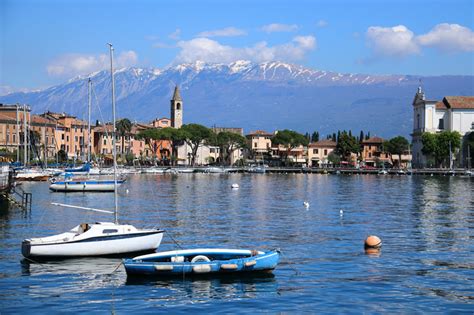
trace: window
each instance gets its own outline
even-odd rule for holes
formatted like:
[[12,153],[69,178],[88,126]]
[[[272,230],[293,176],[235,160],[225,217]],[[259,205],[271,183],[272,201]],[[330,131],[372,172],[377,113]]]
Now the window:
[[69,142],[69,136],[67,136],[66,139],[67,142]]
[[176,109],[179,110],[181,110],[181,104],[179,103],[176,104]]
[[103,144],[104,145],[106,145],[106,141],[107,141],[104,137]]
[[417,127],[415,128],[419,129],[420,127],[420,114],[417,114]]
[[438,129],[443,130],[444,128],[444,119],[439,119]]
[[61,140],[64,140],[64,134],[61,134]]
[[257,148],[257,143],[255,141],[254,146],[254,148]]
[[318,154],[318,149],[313,149],[313,154]]
[[[16,142],[16,136],[17,135],[13,134],[13,142]],[[47,143],[46,142],[46,144],[47,144]]]
[[215,148],[210,148],[210,153],[215,153]]
[[107,234],[116,233],[119,231],[116,229],[104,229],[103,232],[103,234]]
[[327,149],[324,149],[324,156],[327,156]]
[[78,142],[78,138],[79,137],[75,136],[75,142]]
[[369,159],[371,156],[372,158],[372,153],[370,151],[368,154]]
[[270,148],[270,143],[266,143],[266,147],[267,149]]

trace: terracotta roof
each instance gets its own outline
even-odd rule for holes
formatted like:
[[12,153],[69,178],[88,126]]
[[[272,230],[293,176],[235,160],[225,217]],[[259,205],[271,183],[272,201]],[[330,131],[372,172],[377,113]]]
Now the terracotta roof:
[[443,100],[444,105],[448,108],[457,109],[474,109],[474,96],[445,96]]
[[379,137],[372,137],[370,138],[361,142],[364,144],[376,144],[380,143],[380,144],[384,142],[384,139]]
[[111,133],[113,129],[113,128],[112,124],[108,124],[106,125],[102,125],[94,127],[93,128],[94,132],[97,133],[104,132],[105,134],[106,130],[108,133]]
[[328,139],[324,140],[323,140],[316,142],[310,143],[308,146],[308,147],[313,148],[319,148],[326,147],[335,148],[337,144],[336,143],[335,141]]
[[257,135],[264,136],[273,136],[273,134],[267,132],[262,130],[257,130],[253,132],[252,132],[246,135],[249,136]]
[[441,101],[437,101],[439,102],[436,102],[435,107],[437,110],[446,110],[447,108],[445,104]]
[[31,118],[32,123],[43,125],[49,124],[50,125],[56,125],[56,121],[52,119],[47,118],[39,115],[32,115]]

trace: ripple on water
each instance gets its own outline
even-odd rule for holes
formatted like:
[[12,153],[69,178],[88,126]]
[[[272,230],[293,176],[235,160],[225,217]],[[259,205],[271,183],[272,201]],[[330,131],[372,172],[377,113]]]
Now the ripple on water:
[[[355,312],[359,313],[406,312],[470,312],[474,303],[474,180],[449,177],[393,176],[355,176],[248,174],[183,174],[178,176],[164,175],[132,175],[119,194],[121,220],[142,227],[158,226],[168,231],[159,250],[176,249],[175,240],[185,247],[281,248],[281,262],[271,278],[135,281],[127,278],[122,266],[112,273],[120,261],[116,259],[84,259],[38,264],[21,262],[20,243],[23,238],[58,233],[83,221],[111,221],[110,217],[106,215],[52,207],[50,202],[57,202],[112,209],[113,199],[110,194],[51,194],[46,183],[25,183],[23,188],[33,193],[33,211],[29,213],[3,207],[0,212],[0,307],[4,313],[62,312],[66,309],[76,312],[98,311],[147,313],[203,311],[218,312]],[[364,254],[363,241],[369,234],[376,234],[383,239],[383,248],[378,254]],[[240,185],[238,190],[229,189],[234,182]],[[307,200],[309,207],[302,205]]]

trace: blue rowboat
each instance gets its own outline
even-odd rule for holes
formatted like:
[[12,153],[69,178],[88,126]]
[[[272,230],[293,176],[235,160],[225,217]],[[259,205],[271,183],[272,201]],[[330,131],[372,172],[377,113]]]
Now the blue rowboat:
[[170,251],[162,252],[140,256],[130,259],[124,259],[123,262],[128,276],[176,277],[191,276],[216,276],[227,275],[269,273],[277,266],[280,256],[279,250],[274,250],[266,252],[253,250],[223,249],[214,249],[194,249]]

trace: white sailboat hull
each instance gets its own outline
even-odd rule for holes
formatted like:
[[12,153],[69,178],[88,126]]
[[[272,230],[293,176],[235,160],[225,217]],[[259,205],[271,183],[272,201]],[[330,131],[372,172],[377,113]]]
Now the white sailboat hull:
[[[55,191],[63,192],[68,191],[92,191],[113,192],[114,190],[114,183],[103,183],[99,182],[95,183],[86,182],[68,183],[60,182],[62,183],[54,183],[49,186],[50,190]],[[116,184],[120,186],[120,183]]]
[[[143,252],[151,252],[157,249],[161,242],[164,231],[160,230],[137,230],[133,226],[127,225],[104,224],[97,223],[92,225],[90,232],[75,233],[79,232],[80,226],[68,232],[57,235],[41,238],[36,238],[24,240],[22,244],[22,252],[23,256],[30,258],[38,257],[43,258],[61,258],[76,257],[99,256],[123,256]],[[116,230],[118,232],[105,233]]]

